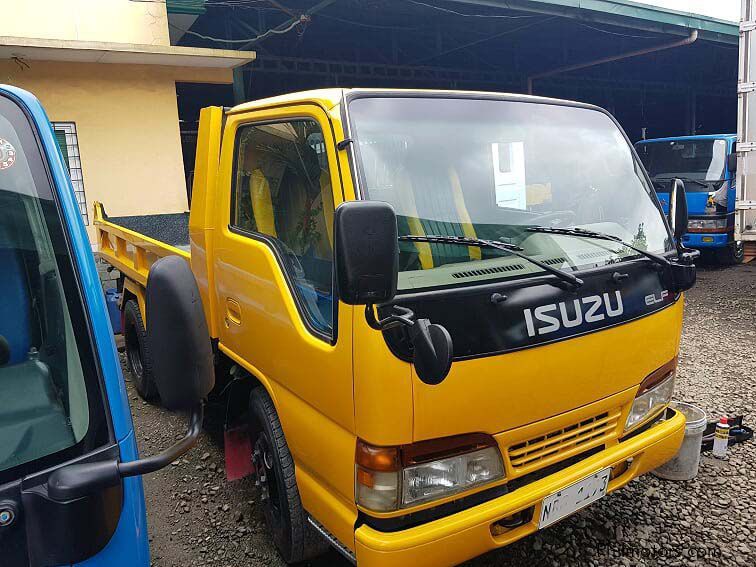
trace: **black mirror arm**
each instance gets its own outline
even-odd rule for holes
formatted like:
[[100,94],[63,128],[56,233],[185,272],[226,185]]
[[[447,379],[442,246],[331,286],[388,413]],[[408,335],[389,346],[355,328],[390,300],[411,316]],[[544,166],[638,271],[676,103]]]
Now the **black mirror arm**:
[[165,467],[188,452],[196,443],[201,432],[204,412],[204,407],[202,401],[191,410],[189,428],[185,436],[178,442],[164,451],[156,455],[134,461],[123,463],[119,463],[119,472],[122,477],[128,477],[152,473]]
[[368,325],[375,330],[383,331],[396,327],[403,326],[407,328],[410,341],[413,347],[413,362],[418,376],[422,382],[431,385],[440,384],[448,374],[452,362],[453,344],[448,331],[439,325],[433,324],[427,319],[416,319],[414,312],[407,308],[396,305],[392,306],[392,314],[379,320],[375,317],[374,304],[367,304],[365,314]]
[[378,320],[375,315],[374,304],[366,304],[365,309],[365,315],[368,325],[375,330],[382,331],[401,326],[412,327],[415,323],[415,316],[413,311],[407,308],[396,305],[392,307],[393,313],[383,319]]
[[682,243],[678,241],[676,245],[677,258],[673,261],[679,264],[689,265],[694,263],[701,255],[701,251],[699,250],[685,247]]
[[56,470],[48,479],[48,494],[52,500],[63,502],[81,498],[101,489],[116,485],[122,478],[151,473],[165,467],[188,452],[196,443],[202,428],[204,409],[203,404],[199,403],[191,411],[189,428],[184,438],[166,450],[156,455],[134,461],[123,463],[116,460],[74,464]]
[[430,335],[428,329],[430,322],[426,319],[424,319],[410,331],[410,337],[417,356],[435,357],[435,349]]

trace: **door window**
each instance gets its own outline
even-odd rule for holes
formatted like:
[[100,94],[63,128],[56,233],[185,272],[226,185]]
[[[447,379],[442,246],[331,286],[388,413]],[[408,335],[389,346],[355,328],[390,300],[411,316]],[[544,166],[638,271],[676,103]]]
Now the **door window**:
[[237,152],[231,216],[231,225],[243,231],[262,236],[275,247],[293,284],[294,291],[310,326],[320,333],[331,334],[333,318],[332,283],[333,263],[333,225],[334,203],[323,133],[317,122],[311,119],[298,119],[289,121],[243,126],[237,136]]
[[108,432],[87,324],[60,217],[36,141],[28,122],[16,105],[0,96],[0,211],[0,342],[0,482],[87,452],[107,442]]

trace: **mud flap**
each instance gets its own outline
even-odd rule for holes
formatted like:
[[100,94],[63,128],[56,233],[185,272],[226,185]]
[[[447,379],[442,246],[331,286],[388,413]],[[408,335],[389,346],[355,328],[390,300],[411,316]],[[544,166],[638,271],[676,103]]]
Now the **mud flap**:
[[247,427],[239,427],[232,429],[228,429],[224,431],[224,445],[226,478],[229,481],[239,480],[248,476],[254,472],[254,467],[252,461],[252,446],[250,436]]

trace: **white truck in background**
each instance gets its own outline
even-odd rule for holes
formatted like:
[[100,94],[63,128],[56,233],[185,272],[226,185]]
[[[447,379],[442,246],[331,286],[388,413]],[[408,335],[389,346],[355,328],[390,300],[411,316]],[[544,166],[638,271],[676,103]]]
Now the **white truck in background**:
[[738,106],[737,145],[738,157],[736,191],[735,239],[744,241],[746,263],[756,257],[756,45],[756,0],[741,0],[738,83]]

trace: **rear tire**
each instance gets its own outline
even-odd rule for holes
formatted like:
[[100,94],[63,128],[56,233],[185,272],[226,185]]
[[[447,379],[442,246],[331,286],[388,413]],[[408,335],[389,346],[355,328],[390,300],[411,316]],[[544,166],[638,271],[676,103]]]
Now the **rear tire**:
[[153,402],[158,399],[158,393],[152,370],[152,363],[147,341],[146,331],[138,305],[135,300],[128,300],[124,307],[124,337],[127,368],[133,377],[135,388],[140,397],[146,401]]
[[250,396],[250,425],[254,441],[253,454],[256,481],[261,491],[261,500],[267,525],[280,554],[287,563],[293,564],[312,559],[326,552],[329,548],[329,544],[312,526],[302,505],[296,482],[294,463],[272,400],[266,391],[262,387],[254,389]]
[[745,251],[744,246],[742,241],[738,241],[729,244],[725,247],[720,249],[716,252],[718,262],[722,265],[728,266],[742,263],[744,261]]

